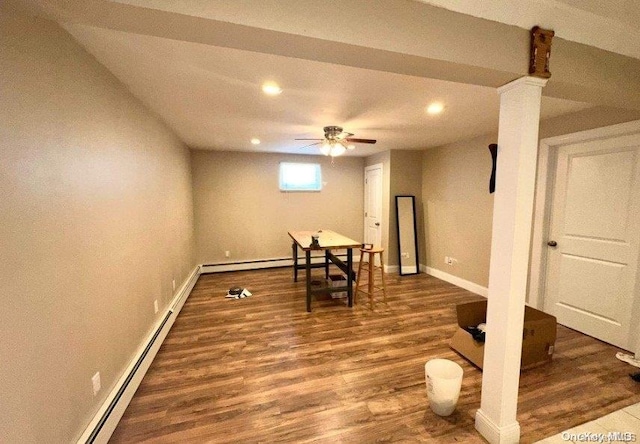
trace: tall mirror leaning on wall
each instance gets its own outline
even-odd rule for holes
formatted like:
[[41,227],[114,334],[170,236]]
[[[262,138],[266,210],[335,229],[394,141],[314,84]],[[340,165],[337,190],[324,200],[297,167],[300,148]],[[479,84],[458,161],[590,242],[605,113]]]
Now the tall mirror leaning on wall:
[[418,247],[415,196],[411,195],[398,195],[395,197],[396,203],[397,234],[398,242],[399,266],[399,274],[404,275],[419,274]]

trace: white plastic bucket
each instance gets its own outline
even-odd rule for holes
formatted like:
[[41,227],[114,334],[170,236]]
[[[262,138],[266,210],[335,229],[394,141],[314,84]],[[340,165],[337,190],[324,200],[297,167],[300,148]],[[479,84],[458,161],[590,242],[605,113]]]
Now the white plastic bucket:
[[446,359],[435,359],[428,361],[425,365],[425,377],[429,402],[430,406],[434,413],[440,416],[447,416],[453,413],[456,407],[460,392],[463,374],[463,370],[461,366],[454,362]]

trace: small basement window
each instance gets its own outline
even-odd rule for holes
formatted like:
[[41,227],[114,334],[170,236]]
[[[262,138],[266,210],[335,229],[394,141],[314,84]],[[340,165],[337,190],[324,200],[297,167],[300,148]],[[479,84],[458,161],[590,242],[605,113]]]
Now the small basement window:
[[292,163],[280,162],[279,183],[280,191],[320,191],[322,187],[321,170],[320,164],[306,163]]

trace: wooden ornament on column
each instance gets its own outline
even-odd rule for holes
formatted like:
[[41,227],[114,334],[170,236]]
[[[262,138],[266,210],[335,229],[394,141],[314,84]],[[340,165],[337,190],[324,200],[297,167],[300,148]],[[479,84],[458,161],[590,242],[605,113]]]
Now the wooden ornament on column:
[[552,41],[554,34],[554,30],[545,30],[537,26],[536,26],[531,29],[531,40],[530,57],[529,74],[533,76],[544,78],[548,78],[552,75],[549,70],[550,53]]

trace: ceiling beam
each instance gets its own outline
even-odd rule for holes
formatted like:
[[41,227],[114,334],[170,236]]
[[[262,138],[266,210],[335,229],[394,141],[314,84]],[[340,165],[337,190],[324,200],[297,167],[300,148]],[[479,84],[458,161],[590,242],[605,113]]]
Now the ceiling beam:
[[[217,0],[207,1],[162,2],[153,0],[122,0],[118,2],[103,0],[69,0],[58,2],[47,2],[36,0],[14,0],[9,3],[58,22],[79,24],[176,40],[304,59],[401,74],[445,80],[495,88],[527,74],[529,43],[529,32],[523,29],[461,14],[411,0],[377,0],[374,8],[368,0],[262,0],[247,7],[246,3]],[[640,60],[556,38],[551,53],[551,78],[543,93],[548,96],[614,107],[640,110]]]

